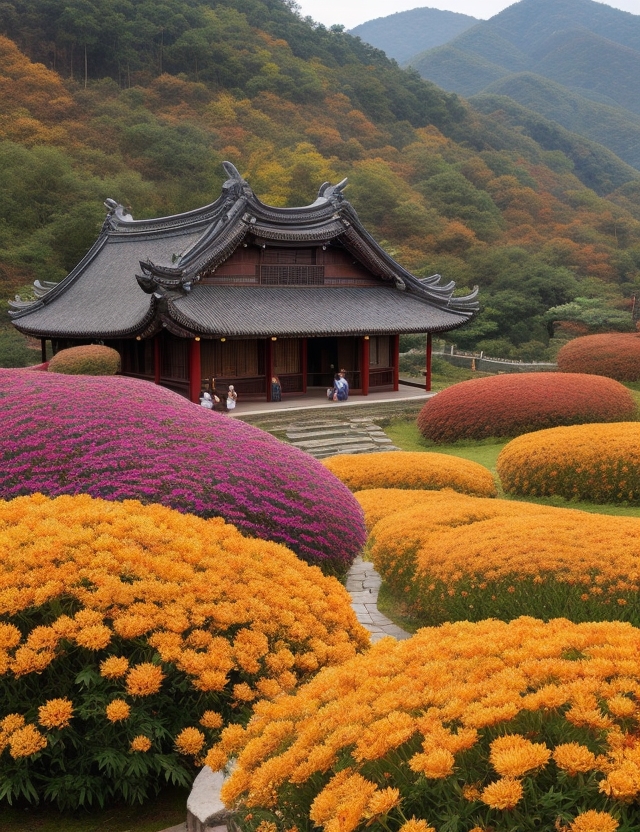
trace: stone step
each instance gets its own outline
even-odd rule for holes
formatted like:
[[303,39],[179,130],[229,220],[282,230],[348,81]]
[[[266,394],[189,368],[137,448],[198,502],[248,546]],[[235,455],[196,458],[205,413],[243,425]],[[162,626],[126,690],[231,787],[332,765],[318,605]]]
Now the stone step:
[[352,428],[348,426],[339,428],[325,429],[317,429],[306,431],[295,431],[287,430],[286,434],[289,441],[294,442],[300,440],[311,439],[315,437],[328,437],[333,436],[337,437],[344,436],[362,436],[367,439],[372,432]]

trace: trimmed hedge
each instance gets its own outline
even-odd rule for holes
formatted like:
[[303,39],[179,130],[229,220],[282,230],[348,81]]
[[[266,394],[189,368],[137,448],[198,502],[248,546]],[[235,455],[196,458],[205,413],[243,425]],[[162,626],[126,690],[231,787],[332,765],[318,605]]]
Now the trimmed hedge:
[[528,374],[501,375],[470,380],[447,388],[426,402],[418,417],[418,428],[424,437],[437,443],[447,443],[465,439],[481,439],[491,437],[508,437],[557,426],[597,422],[618,422],[633,419],[636,413],[635,401],[629,390],[613,379],[576,373],[526,373]]
[[568,500],[575,499],[598,503],[619,503],[640,504],[640,422],[610,424],[592,424],[551,429],[521,436],[513,440],[502,449],[497,461],[497,470],[505,492],[516,496],[535,497],[560,496]]
[[386,516],[371,531],[367,553],[383,580],[423,626],[436,626],[448,621],[494,619],[510,620],[524,614],[543,619],[564,617],[574,621],[623,620],[640,626],[640,547],[640,518],[600,515],[515,501],[476,498],[450,492],[424,494],[421,504]]
[[389,451],[391,452],[356,455],[338,455],[324,459],[324,465],[353,492],[367,489],[388,488],[438,490],[444,488],[450,488],[463,493],[488,497],[496,496],[497,492],[493,477],[489,470],[478,463],[450,455],[426,452],[417,452]]
[[120,354],[114,349],[100,345],[83,345],[62,350],[49,360],[48,372],[72,375],[107,376],[117,374],[120,369]]
[[570,341],[560,349],[557,358],[558,368],[564,372],[583,373],[604,376],[623,382],[640,381],[640,333],[607,333],[579,337]]
[[0,423],[0,498],[7,499],[37,492],[52,496],[84,493],[114,501],[137,499],[146,504],[157,503],[204,517],[221,516],[247,534],[285,544],[307,562],[321,566],[325,572],[344,573],[361,550],[366,538],[361,508],[346,487],[315,459],[253,426],[207,410],[166,389],[144,381],[122,377],[87,377],[0,369],[0,399],[3,417]]

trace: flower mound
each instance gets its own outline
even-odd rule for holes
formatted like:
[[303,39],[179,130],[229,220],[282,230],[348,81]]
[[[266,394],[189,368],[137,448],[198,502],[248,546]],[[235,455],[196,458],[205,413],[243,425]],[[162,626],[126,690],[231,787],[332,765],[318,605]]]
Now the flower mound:
[[592,374],[608,377],[623,382],[640,381],[640,333],[608,333],[579,337],[571,340],[560,349],[557,359],[559,369],[564,372]]
[[613,424],[594,424],[552,429],[518,437],[505,446],[498,457],[497,468],[505,493],[523,496],[560,496],[570,500],[575,498],[595,503],[619,503],[640,504],[640,422]]
[[421,504],[386,516],[375,525],[370,536],[369,555],[382,579],[423,624],[436,625],[446,621],[477,620],[490,617],[508,620],[523,614],[543,618],[563,616],[574,621],[623,620],[640,625],[638,594],[640,587],[640,519],[591,514],[575,510],[546,507],[512,501],[473,498],[451,492],[425,493]]
[[636,407],[631,393],[618,382],[602,377],[596,377],[575,373],[528,373],[494,376],[462,382],[447,388],[426,402],[418,417],[418,428],[424,437],[438,443],[454,442],[463,439],[481,439],[489,437],[515,436],[528,432],[557,426],[596,422],[624,421],[634,417]]
[[0,499],[40,492],[50,496],[84,493],[110,500],[137,499],[144,503],[157,503],[205,517],[221,516],[247,534],[285,544],[305,560],[322,566],[327,571],[344,572],[364,545],[365,533],[360,508],[346,488],[316,460],[253,427],[194,405],[175,393],[143,381],[119,377],[90,378],[15,370],[0,370],[0,399],[3,417],[0,424]]
[[[422,832],[428,828],[530,832],[563,828],[568,832],[614,832],[615,828],[634,829],[637,823],[637,800],[640,795],[640,630],[619,622],[576,624],[560,619],[545,623],[528,617],[508,623],[488,620],[475,624],[463,622],[424,629],[407,641],[384,640],[343,666],[324,670],[290,696],[258,704],[246,730],[228,729],[210,756],[214,760],[238,754],[238,764],[221,793],[228,806],[239,801],[246,818],[242,828],[256,829],[259,821],[274,828],[310,828],[312,822],[329,832],[375,829]],[[568,826],[555,825],[560,816]]]
[[48,371],[62,374],[99,376],[114,375],[120,371],[120,354],[114,349],[101,345],[86,345],[61,350],[48,362]]
[[0,576],[0,774],[4,799],[50,800],[65,808],[120,798],[133,803],[158,790],[167,779],[185,785],[224,724],[244,718],[250,702],[288,692],[323,666],[343,662],[368,644],[368,633],[357,623],[347,592],[337,580],[304,563],[282,545],[245,537],[220,518],[206,520],[156,505],[146,507],[135,501],[108,502],[83,495],[52,498],[35,495],[0,503],[0,548],[3,566]]
[[468,494],[490,497],[496,495],[496,487],[492,476],[488,469],[477,463],[450,455],[425,452],[405,452],[399,451],[357,455],[338,455],[324,460],[324,465],[352,491],[382,488],[419,489],[434,489],[450,488]]

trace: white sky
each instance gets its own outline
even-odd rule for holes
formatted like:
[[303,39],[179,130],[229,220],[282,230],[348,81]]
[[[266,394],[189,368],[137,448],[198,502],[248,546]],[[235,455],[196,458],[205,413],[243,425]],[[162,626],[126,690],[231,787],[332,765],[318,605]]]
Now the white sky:
[[[514,0],[426,0],[422,2],[418,0],[297,0],[303,16],[310,16],[316,21],[325,25],[341,24],[349,29],[361,23],[398,12],[421,7],[428,7],[462,13],[478,18],[487,19],[513,4]],[[605,4],[634,14],[640,14],[640,0],[611,0]]]

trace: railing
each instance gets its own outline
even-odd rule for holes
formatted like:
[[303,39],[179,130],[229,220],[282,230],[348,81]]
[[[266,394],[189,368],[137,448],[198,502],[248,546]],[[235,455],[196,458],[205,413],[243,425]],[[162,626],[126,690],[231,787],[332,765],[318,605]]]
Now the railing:
[[283,394],[292,393],[301,393],[303,390],[304,381],[302,373],[292,373],[290,374],[283,374],[278,376]]
[[394,372],[393,368],[382,368],[380,369],[370,370],[369,375],[369,388],[387,386],[392,386],[394,382]]

